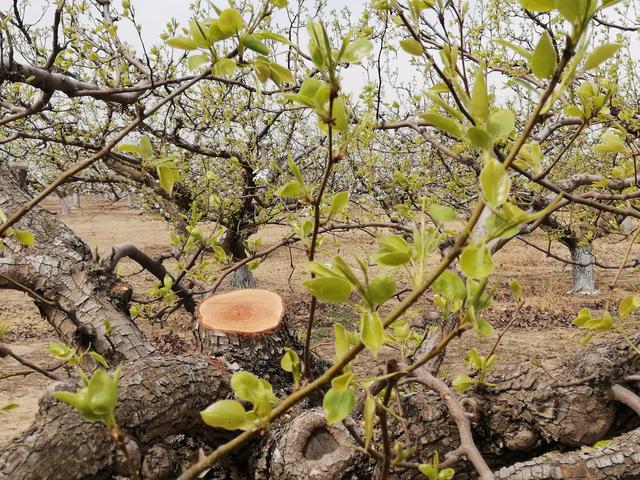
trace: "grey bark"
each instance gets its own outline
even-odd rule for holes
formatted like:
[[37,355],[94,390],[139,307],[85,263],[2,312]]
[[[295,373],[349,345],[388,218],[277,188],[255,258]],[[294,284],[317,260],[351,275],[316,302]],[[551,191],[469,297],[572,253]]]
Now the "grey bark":
[[591,294],[597,292],[595,283],[593,266],[594,258],[591,244],[584,245],[578,244],[570,247],[572,266],[572,274],[573,282],[572,293]]
[[[207,445],[214,446],[229,439],[229,433],[207,427],[200,419],[199,411],[211,403],[230,396],[227,372],[213,367],[206,360],[189,357],[162,357],[153,355],[146,358],[125,364],[121,380],[116,417],[118,424],[139,447],[147,471],[155,473],[150,478],[157,478],[157,472],[146,458],[148,453],[153,456],[166,438],[179,434],[201,439]],[[114,446],[107,436],[106,429],[102,424],[85,422],[71,407],[56,400],[47,393],[42,397],[37,420],[30,429],[0,452],[0,478],[15,480],[40,480],[107,479],[126,472],[125,467]],[[176,475],[181,462],[189,462],[190,459],[177,457],[164,471]],[[76,385],[72,383],[57,383],[56,389],[74,390]]]
[[301,412],[292,419],[289,418],[272,426],[260,448],[254,451],[250,463],[254,478],[276,480],[345,480],[355,478],[370,478],[372,469],[364,453],[356,451],[356,446],[343,424],[328,425],[325,419],[324,411],[319,407]]
[[[103,269],[96,263],[88,246],[72,231],[46,210],[36,207],[17,223],[16,230],[26,230],[34,234],[36,242],[33,247],[25,247],[11,237],[4,238],[0,258],[0,287],[23,290],[29,294],[58,335],[69,344],[77,344],[85,348],[90,345],[93,349],[110,358],[132,360],[149,354],[152,350],[139,329],[130,319],[125,309],[127,290],[120,284],[111,272]],[[0,208],[8,215],[30,200],[24,184],[24,173],[0,162]],[[109,321],[112,331],[108,336],[105,320]]]
[[547,480],[551,479],[570,480],[617,480],[626,479],[630,480],[640,478],[640,430],[634,430],[629,433],[614,438],[610,444],[603,448],[586,447],[580,450],[564,453],[552,452],[524,462],[519,462],[495,472],[497,480]]
[[65,214],[69,214],[70,212],[70,208],[68,203],[66,199],[63,195],[58,194],[57,196],[59,201],[59,204],[61,209],[61,213]]
[[252,272],[247,265],[242,265],[242,266],[229,274],[229,278],[231,286],[238,289],[249,288],[256,288],[256,281],[254,276]]
[[82,91],[93,91],[89,96],[106,101],[124,104],[133,104],[144,92],[144,90],[134,92],[118,93],[97,93],[101,89],[98,85],[78,80],[70,76],[60,73],[51,72],[46,69],[32,66],[24,65],[8,57],[0,57],[0,80],[8,80],[12,82],[27,83],[33,87],[48,92],[59,91],[64,93],[71,98],[88,95]]
[[73,208],[78,209],[82,208],[81,207],[81,196],[79,192],[77,191],[75,192],[74,192],[71,198],[72,198],[72,202]]

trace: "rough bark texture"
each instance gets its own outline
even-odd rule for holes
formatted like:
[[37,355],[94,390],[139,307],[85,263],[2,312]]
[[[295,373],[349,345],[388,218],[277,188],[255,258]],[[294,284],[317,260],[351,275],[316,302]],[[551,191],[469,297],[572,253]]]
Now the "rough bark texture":
[[[565,357],[554,358],[540,362],[527,362],[515,365],[500,365],[488,380],[494,387],[481,387],[463,397],[463,403],[471,414],[475,440],[486,459],[496,468],[542,452],[559,449],[564,450],[589,445],[629,428],[627,408],[609,398],[610,386],[640,368],[640,360],[624,342],[611,340]],[[416,459],[427,461],[436,449],[441,455],[454,449],[459,445],[458,433],[442,401],[432,393],[421,390],[409,392],[402,400],[406,418],[410,419],[408,430],[416,448]],[[395,438],[403,441],[403,428],[399,422],[394,425]],[[408,472],[401,478],[413,478],[413,472]]]
[[70,214],[71,210],[68,203],[67,199],[62,195],[58,193],[57,195],[62,214]]
[[81,198],[80,193],[76,191],[77,192],[74,192],[71,198],[72,198],[72,208],[76,209],[80,209],[81,207]]
[[[213,366],[205,360],[191,357],[161,357],[155,355],[124,365],[116,416],[117,422],[138,445],[144,459],[154,446],[172,435],[181,434],[202,438],[211,446],[229,437],[226,433],[207,427],[200,419],[199,411],[215,401],[229,396],[228,374],[224,368]],[[106,429],[102,424],[85,422],[72,408],[45,394],[41,400],[39,413],[36,422],[23,436],[14,440],[0,455],[0,478],[15,480],[66,480],[86,478],[106,479],[123,470],[122,459],[118,459],[113,443],[107,438]],[[58,384],[60,388],[73,390],[76,385]],[[179,464],[174,463],[172,468],[175,475]],[[185,461],[178,457],[175,461]]]
[[285,480],[344,480],[354,478],[370,478],[371,470],[367,457],[356,450],[356,446],[343,424],[328,425],[321,407],[304,411],[292,419],[291,416],[281,420],[270,429],[259,450],[256,450],[252,456],[251,465],[254,477],[258,479]]
[[229,279],[230,283],[234,288],[243,289],[252,288],[256,288],[256,281],[254,276],[252,272],[247,265],[242,265],[241,267],[229,274]]
[[640,430],[635,430],[629,433],[617,437],[607,446],[599,449],[588,447],[575,451],[564,453],[552,452],[525,462],[520,462],[495,472],[497,480],[547,480],[551,479],[574,480],[605,480],[636,479],[640,478]]
[[[123,307],[126,300],[121,297],[117,281],[112,274],[98,267],[88,246],[72,231],[46,210],[36,207],[15,226],[16,230],[26,230],[35,234],[36,244],[28,249],[11,237],[3,239],[4,246],[0,256],[0,288],[25,290],[34,300],[43,314],[61,338],[69,344],[91,345],[98,352],[111,358],[130,360],[149,354],[151,350],[140,331],[131,320]],[[0,162],[0,208],[8,215],[30,199],[24,187],[24,172]],[[111,327],[110,336],[106,335],[105,319],[109,320]]]
[[577,245],[570,249],[572,262],[576,262],[572,266],[572,270],[573,284],[572,293],[592,294],[597,292],[594,276],[593,265],[594,259],[591,245]]
[[218,360],[232,373],[239,371],[246,370],[268,379],[276,391],[280,392],[289,391],[292,385],[292,378],[290,373],[284,371],[280,366],[280,362],[286,347],[294,349],[302,357],[302,345],[290,329],[288,318],[285,316],[280,325],[276,330],[263,334],[242,334],[218,331],[208,331],[198,324],[197,335],[201,352]]

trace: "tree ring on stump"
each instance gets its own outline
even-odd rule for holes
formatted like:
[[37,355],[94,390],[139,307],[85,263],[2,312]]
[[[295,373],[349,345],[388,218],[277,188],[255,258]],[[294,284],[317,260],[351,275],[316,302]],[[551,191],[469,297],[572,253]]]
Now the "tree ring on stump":
[[220,361],[229,372],[248,371],[268,381],[278,396],[291,388],[292,383],[291,374],[281,369],[279,360],[287,348],[291,348],[300,353],[295,337],[288,329],[288,323],[283,300],[277,293],[259,289],[240,289],[207,298],[197,305],[196,312],[198,323],[195,333],[201,352]]
[[249,335],[266,333],[277,329],[281,324],[284,313],[284,304],[282,298],[276,293],[260,289],[242,289],[209,297],[199,304],[196,311],[199,324],[206,330]]

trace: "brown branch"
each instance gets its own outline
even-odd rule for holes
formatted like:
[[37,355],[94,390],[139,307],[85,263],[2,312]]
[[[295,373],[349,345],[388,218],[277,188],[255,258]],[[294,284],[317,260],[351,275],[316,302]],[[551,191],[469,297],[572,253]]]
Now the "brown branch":
[[614,384],[610,389],[609,393],[612,398],[619,402],[623,403],[633,410],[636,414],[640,416],[640,397],[630,390],[618,384]]
[[60,380],[60,378],[53,374],[49,371],[42,368],[32,363],[27,360],[16,354],[9,348],[7,344],[0,342],[0,358],[10,356],[22,365],[35,371],[53,380]]
[[164,105],[180,95],[207,75],[203,73],[165,97],[155,105],[148,112],[143,112],[117,134],[114,139],[99,151],[90,157],[63,172],[59,177],[33,199],[13,213],[9,219],[4,223],[0,225],[0,236],[4,234],[7,230],[22,218],[23,216],[66,181],[69,177],[73,177],[110,153],[112,149],[132,131],[147,117],[153,114]]
[[129,258],[148,271],[156,277],[162,283],[167,275],[172,281],[172,290],[181,300],[189,313],[194,313],[196,305],[191,292],[182,287],[179,281],[175,280],[163,265],[149,256],[143,251],[131,243],[124,243],[112,247],[111,253],[105,260],[105,264],[110,271],[113,271],[118,263],[123,258]]
[[442,397],[446,404],[450,414],[457,426],[460,438],[460,448],[454,451],[456,454],[463,453],[471,461],[479,475],[480,480],[493,480],[495,477],[493,473],[482,456],[474,442],[471,430],[471,424],[462,405],[460,404],[451,390],[443,381],[424,371],[416,372],[416,376],[413,380],[435,391]]

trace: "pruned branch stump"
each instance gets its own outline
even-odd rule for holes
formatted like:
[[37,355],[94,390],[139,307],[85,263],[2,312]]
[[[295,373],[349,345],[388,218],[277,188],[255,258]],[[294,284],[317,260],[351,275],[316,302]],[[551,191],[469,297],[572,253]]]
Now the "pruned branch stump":
[[280,361],[286,348],[293,348],[301,357],[301,344],[290,331],[283,300],[277,293],[259,289],[241,289],[209,297],[199,303],[196,310],[198,322],[197,335],[201,351],[206,354],[221,361],[226,368],[233,373],[244,370],[249,371],[271,383],[276,391],[290,390],[292,383],[291,374],[280,369]]

